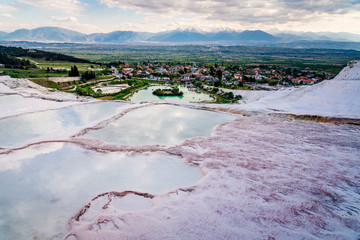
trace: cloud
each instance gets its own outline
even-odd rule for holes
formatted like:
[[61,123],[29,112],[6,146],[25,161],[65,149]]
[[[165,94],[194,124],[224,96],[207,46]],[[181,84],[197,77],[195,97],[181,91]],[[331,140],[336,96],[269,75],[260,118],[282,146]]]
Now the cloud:
[[54,23],[50,25],[57,26],[59,26],[60,23],[61,27],[66,28],[84,33],[91,33],[100,32],[103,30],[102,29],[94,25],[88,24],[83,24],[79,22],[77,18],[73,16],[61,17],[51,16],[50,19]]
[[6,18],[16,18],[14,16],[8,13],[3,13],[2,16]]
[[100,3],[112,8],[116,7],[126,9],[130,8],[147,11],[156,16],[166,15],[170,17],[174,16],[189,15],[199,20],[228,22],[247,23],[262,23],[266,22],[279,23],[284,23],[294,21],[310,21],[315,18],[319,18],[324,15],[335,14],[345,14],[354,10],[360,11],[360,3],[356,0],[319,0],[315,1],[299,0],[246,0],[242,1],[236,0],[229,0],[225,1],[219,0],[185,0],[179,1],[157,0],[98,0]]
[[77,14],[83,10],[85,4],[77,0],[50,0],[52,1],[46,0],[18,0],[19,2],[34,6],[39,8],[43,8],[53,10],[58,10],[65,13],[73,14]]
[[51,16],[50,18],[52,21],[59,22],[74,24],[79,24],[78,20],[77,19],[77,18],[71,16],[67,17],[59,17]]
[[7,12],[16,11],[17,9],[17,8],[11,5],[0,4],[0,12]]
[[11,32],[17,29],[31,29],[39,27],[43,26],[42,25],[31,23],[15,23],[8,21],[0,21],[0,31]]

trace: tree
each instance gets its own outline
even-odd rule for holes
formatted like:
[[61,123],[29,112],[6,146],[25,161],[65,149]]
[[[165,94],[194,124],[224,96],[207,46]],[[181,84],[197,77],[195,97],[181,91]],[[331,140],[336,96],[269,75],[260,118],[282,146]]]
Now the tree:
[[215,81],[214,83],[214,87],[218,87],[221,86],[221,81]]
[[78,69],[76,66],[76,65],[72,66],[71,67],[71,68],[69,72],[69,77],[75,77],[80,76]]
[[225,99],[231,100],[234,99],[234,94],[231,92],[227,92],[222,95]]
[[198,88],[202,89],[203,88],[203,84],[200,82],[195,82],[194,85]]
[[74,75],[76,76],[80,76],[78,69],[76,65],[74,65]]
[[270,86],[276,86],[278,83],[278,81],[274,81],[276,80],[273,81],[269,81],[268,84]]
[[222,71],[221,70],[217,70],[216,73],[217,78],[218,76],[219,81],[223,80],[222,79]]
[[91,79],[95,79],[96,75],[95,76],[95,72],[91,71],[87,71],[83,73],[82,72],[81,78],[82,80],[86,80],[86,81]]
[[75,91],[78,95],[89,96],[93,95],[95,93],[89,86],[85,87],[77,86],[76,90]]
[[171,89],[171,93],[175,94],[179,94],[180,91],[178,87],[174,87]]
[[212,65],[210,68],[210,74],[211,76],[215,76],[215,72],[216,73],[214,68]]

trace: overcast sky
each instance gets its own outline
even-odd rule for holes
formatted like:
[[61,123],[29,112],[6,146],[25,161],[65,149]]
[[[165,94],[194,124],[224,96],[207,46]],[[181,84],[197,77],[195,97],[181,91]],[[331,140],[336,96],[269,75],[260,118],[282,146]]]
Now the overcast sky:
[[319,32],[323,31],[338,32],[347,32],[360,34],[360,0],[227,0],[223,1],[219,0],[0,0],[0,31],[10,32],[20,28],[26,28],[30,29],[45,26],[54,26],[66,28],[86,33],[103,32],[109,32],[117,30],[128,30],[158,32],[168,30],[194,28],[206,31],[222,29],[246,30],[283,31],[304,31]]

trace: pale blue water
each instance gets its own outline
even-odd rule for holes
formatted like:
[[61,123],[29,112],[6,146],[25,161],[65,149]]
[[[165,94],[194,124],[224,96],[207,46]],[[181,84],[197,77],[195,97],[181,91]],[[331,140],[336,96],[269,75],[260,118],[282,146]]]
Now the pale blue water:
[[153,91],[159,88],[163,89],[166,88],[170,88],[167,86],[152,86],[145,89],[140,90],[130,97],[130,101],[138,103],[144,101],[159,101],[164,100],[174,102],[197,102],[208,101],[212,101],[214,100],[210,95],[202,93],[198,93],[191,91],[190,91],[185,87],[179,87],[180,91],[181,91],[185,94],[182,96],[162,96],[160,97],[152,94]]
[[[130,154],[122,152],[102,153],[85,149],[74,144],[54,143],[47,143],[0,155],[0,240],[21,239],[61,239],[66,232],[66,221],[84,205],[94,197],[104,192],[129,190],[153,193],[164,193],[178,188],[195,184],[203,176],[198,168],[184,164],[179,157],[161,153]],[[200,136],[209,136],[215,125],[235,119],[232,115],[168,105],[157,105],[140,108],[130,112],[101,129],[90,131],[84,137],[96,138],[111,143],[129,145],[159,144],[170,145],[178,144],[188,138]],[[11,146],[44,135],[50,136],[54,133],[64,133],[74,127],[84,127],[111,117],[126,103],[108,102],[79,105],[55,110],[26,114],[19,116],[0,120],[0,146]],[[131,198],[125,201],[118,201],[119,207],[126,201],[131,203]],[[139,204],[134,205],[128,209],[137,209]],[[22,100],[15,95],[14,101]]]
[[[99,103],[85,104],[63,108],[58,110],[52,110],[41,112],[32,113],[15,117],[8,118],[0,120],[0,146],[9,146],[21,143],[44,134],[50,134],[57,131],[65,131],[71,127],[80,126],[84,126],[94,121],[97,121],[112,116],[115,112],[117,108],[123,106],[125,103],[111,102],[101,102]],[[12,96],[18,100],[18,96]]]
[[98,139],[112,144],[129,145],[153,145],[157,144],[166,145],[176,145],[188,138],[203,136],[209,136],[216,125],[229,121],[234,120],[235,116],[229,114],[202,110],[190,109],[185,107],[181,107],[169,105],[155,105],[138,109],[128,113],[114,122],[109,123],[106,127],[96,130],[91,130],[82,137]]
[[196,183],[203,176],[198,168],[184,164],[179,157],[161,153],[134,154],[120,153],[102,153],[84,149],[76,145],[59,143],[49,143],[15,152],[0,158],[0,240],[27,239],[61,239],[66,232],[65,223],[82,206],[99,194],[111,191],[121,191],[130,190],[153,193],[164,193],[180,187],[185,187]]

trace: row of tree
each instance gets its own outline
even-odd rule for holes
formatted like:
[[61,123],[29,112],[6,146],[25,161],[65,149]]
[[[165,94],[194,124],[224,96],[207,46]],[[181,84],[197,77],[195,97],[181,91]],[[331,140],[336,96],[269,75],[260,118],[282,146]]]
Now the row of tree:
[[[96,77],[96,76],[95,72],[91,71],[87,71],[81,74],[81,79],[85,81],[89,80],[97,78]],[[80,76],[79,70],[78,69],[76,65],[72,66],[71,67],[71,68],[68,75],[70,76],[68,77],[76,77]]]
[[77,69],[76,65],[72,66],[71,67],[71,68],[69,72],[69,77],[76,77],[81,76],[79,74],[78,67]]
[[87,71],[83,73],[82,72],[81,78],[82,80],[86,80],[86,81],[91,79],[95,79],[96,75],[95,72],[91,71]]

